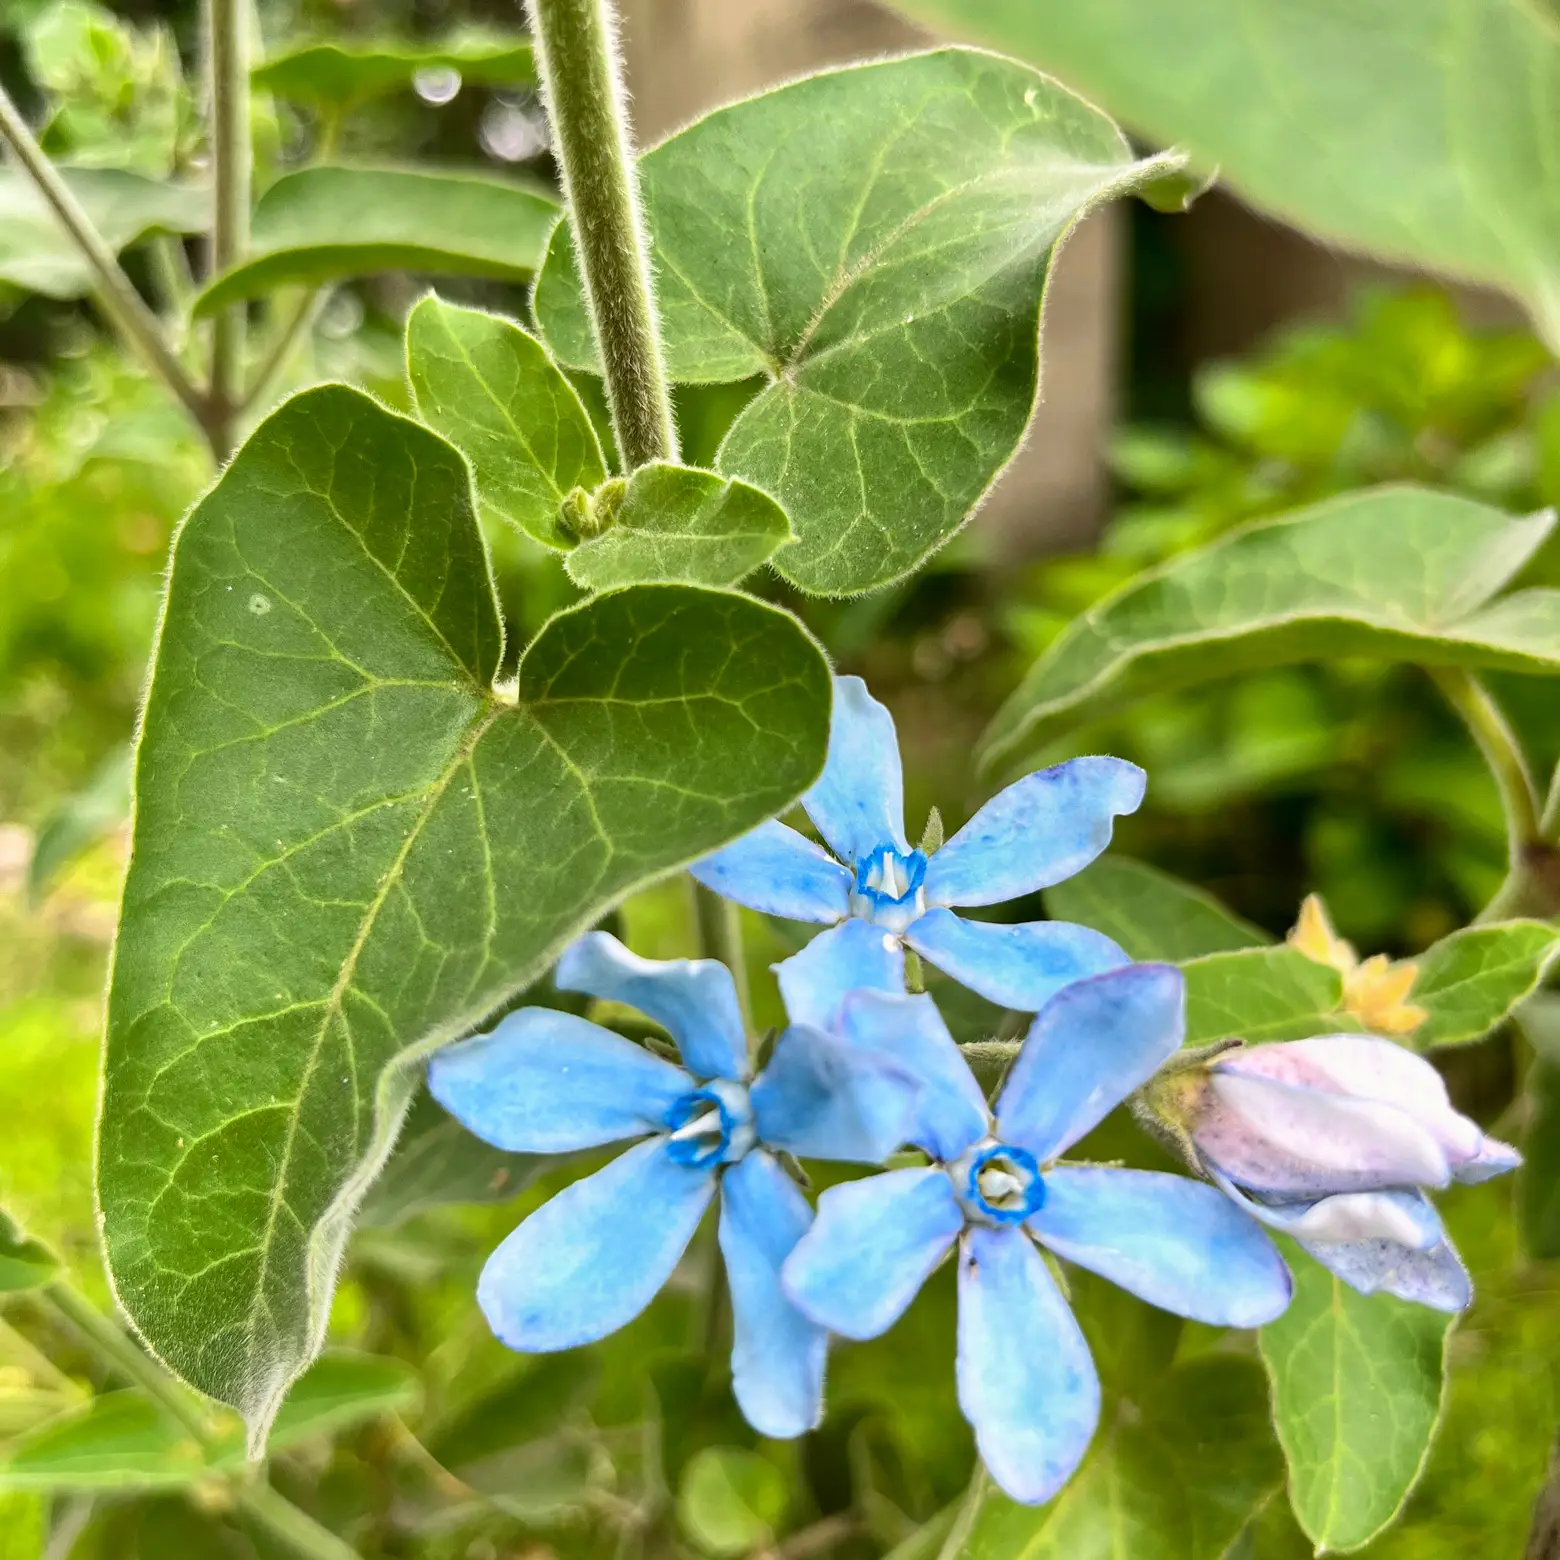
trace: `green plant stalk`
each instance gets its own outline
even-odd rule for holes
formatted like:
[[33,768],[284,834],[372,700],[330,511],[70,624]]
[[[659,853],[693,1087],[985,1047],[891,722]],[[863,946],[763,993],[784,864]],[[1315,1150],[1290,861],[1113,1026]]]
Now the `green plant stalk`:
[[263,1480],[259,1480],[239,1490],[238,1506],[256,1522],[308,1560],[361,1560],[358,1551],[333,1534]]
[[752,1028],[747,975],[739,908],[691,877],[694,913],[698,949],[702,957],[717,959],[728,967],[732,975],[743,1024],[751,1039]]
[[[208,61],[208,104],[213,176],[213,218],[210,247],[210,273],[215,277],[243,259],[249,244],[251,157],[247,0],[205,0]],[[242,301],[221,312],[213,322],[209,400],[207,416],[208,435],[219,461],[233,452],[235,422],[242,399],[247,307]]]
[[951,1528],[938,1553],[937,1560],[956,1560],[963,1552],[985,1500],[990,1484],[990,1478],[983,1462],[977,1453],[976,1462],[964,1500]]
[[42,149],[10,97],[0,87],[0,138],[10,149],[89,264],[97,280],[99,298],[109,317],[147,364],[204,427],[205,399],[162,335],[161,324],[122,269],[114,253]]
[[528,0],[544,101],[548,111],[585,295],[599,349],[617,444],[627,471],[657,459],[676,460],[678,446],[638,195],[614,17],[608,0]]
[[328,289],[308,289],[302,295],[276,330],[270,343],[244,390],[239,407],[240,413],[249,411],[266,396],[272,382],[283,370],[302,339],[317,319],[329,297]]

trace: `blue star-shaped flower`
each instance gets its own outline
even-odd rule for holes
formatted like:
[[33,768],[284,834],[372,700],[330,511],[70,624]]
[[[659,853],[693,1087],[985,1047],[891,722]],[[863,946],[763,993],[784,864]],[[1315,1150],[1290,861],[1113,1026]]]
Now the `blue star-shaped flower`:
[[1114,817],[1137,809],[1146,783],[1138,766],[1110,757],[1082,757],[1027,776],[1001,792],[931,857],[909,846],[904,830],[901,768],[893,720],[857,677],[835,678],[834,710],[826,767],[802,803],[834,855],[777,821],[764,824],[690,869],[705,886],[752,909],[795,920],[840,924],[813,941],[808,979],[844,992],[861,983],[852,976],[863,951],[887,937],[891,949],[907,946],[961,983],[1005,1007],[1035,1012],[1068,982],[1125,965],[1128,958],[1114,942],[1089,928],[1057,922],[1004,925],[963,920],[950,908],[994,905],[1055,884],[1077,873],[1108,846]]
[[732,1361],[736,1399],[753,1427],[776,1438],[799,1435],[819,1421],[826,1334],[798,1312],[779,1289],[778,1268],[812,1218],[809,1206],[769,1149],[825,1159],[877,1164],[906,1139],[919,1086],[902,1065],[798,1023],[783,1032],[764,1071],[754,1079],[730,971],[715,961],[649,962],[598,931],[570,945],[556,969],[558,987],[632,1005],[666,1028],[678,1042],[683,1068],[608,1030],[557,1009],[527,1008],[508,1015],[490,1033],[444,1049],[429,1064],[429,1088],[439,1102],[476,1135],[508,1151],[558,1154],[643,1137],[606,1167],[570,1185],[523,1221],[490,1256],[478,1284],[478,1300],[496,1336],[516,1351],[551,1352],[594,1342],[636,1317],[666,1282],[718,1189],[721,1200],[718,1236],[730,1283],[735,1335]]
[[1212,1187],[1175,1174],[1054,1162],[1180,1046],[1184,1030],[1184,981],[1173,967],[1145,963],[1081,981],[1060,992],[1037,1017],[992,1112],[930,999],[858,991],[841,1004],[839,1035],[867,1052],[893,1055],[915,1070],[923,1084],[910,1137],[936,1162],[930,1167],[896,1170],[831,1188],[820,1196],[816,1220],[783,1265],[784,1290],[812,1320],[847,1338],[873,1338],[893,1324],[957,1239],[960,1245],[957,1379],[960,1406],[974,1427],[982,1457],[997,1483],[1016,1500],[1034,1504],[1051,1498],[1077,1467],[1093,1434],[1100,1407],[1099,1384],[1086,1343],[1035,1242],[1163,1308],[1217,1326],[1255,1327],[1281,1314],[1291,1297],[1290,1274],[1269,1239]]

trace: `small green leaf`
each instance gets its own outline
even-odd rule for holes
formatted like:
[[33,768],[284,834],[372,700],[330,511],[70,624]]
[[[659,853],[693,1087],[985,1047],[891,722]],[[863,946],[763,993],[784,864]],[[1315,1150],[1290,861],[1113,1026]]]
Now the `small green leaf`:
[[287,401],[253,435],[179,531],[137,759],[135,832],[110,993],[98,1178],[106,1247],[119,1298],[157,1354],[198,1388],[241,1409],[258,1448],[278,1404],[318,1350],[352,1214],[389,1154],[425,1053],[466,1033],[539,977],[564,945],[635,889],[705,854],[787,807],[821,771],[829,721],[829,670],[816,644],[788,613],[735,593],[666,584],[605,593],[553,618],[521,656],[515,683],[494,689],[504,637],[464,460],[435,434],[343,386],[322,386]]
[[565,559],[566,572],[581,587],[597,590],[649,580],[683,581],[717,586],[735,584],[791,540],[791,528],[784,511],[767,494],[743,482],[675,464],[655,462],[634,470],[612,524],[602,533],[581,542]]
[[453,172],[363,167],[314,166],[285,174],[266,190],[254,208],[250,257],[210,282],[196,299],[196,313],[205,315],[285,286],[317,286],[355,276],[406,270],[448,275],[474,275],[512,281],[527,280],[540,262],[549,231],[558,218],[557,201],[539,186]]
[[1528,1113],[1522,1144],[1524,1162],[1518,1178],[1518,1203],[1525,1247],[1534,1259],[1560,1258],[1560,997],[1546,993],[1529,1000],[1520,1011],[1519,1022],[1535,1054],[1525,1084]]
[[[84,296],[96,285],[95,275],[31,180],[15,166],[0,166],[0,281],[53,298],[68,299]],[[60,173],[107,243],[117,254],[156,233],[194,234],[204,231],[209,220],[210,194],[198,186],[155,180],[125,170],[103,168],[61,168]]]
[[[683,382],[734,381],[765,373],[770,383],[737,417],[717,455],[717,469],[770,491],[790,516],[799,540],[776,563],[783,576],[808,592],[844,596],[904,577],[959,530],[1018,446],[1037,395],[1040,309],[1052,255],[1082,213],[1180,165],[1178,157],[1137,161],[1113,123],[1045,76],[987,53],[948,49],[825,72],[715,111],[646,154],[640,163],[670,375]],[[560,225],[537,285],[536,315],[561,362],[594,369],[595,351],[566,228]],[[828,156],[819,156],[818,126],[828,126]]]
[[1560,948],[1560,927],[1533,919],[1463,927],[1416,957],[1420,970],[1407,1000],[1427,1010],[1430,1016],[1408,1037],[1413,1046],[1425,1048],[1481,1039],[1538,988]]
[[727,1557],[745,1554],[769,1542],[785,1512],[789,1493],[786,1476],[775,1464],[752,1452],[732,1447],[707,1447],[697,1453],[685,1468],[677,1496],[677,1518],[685,1534],[708,1556]]
[[1088,926],[1112,938],[1135,960],[1179,961],[1263,944],[1271,940],[1258,928],[1231,913],[1209,893],[1146,864],[1122,856],[1103,855],[1080,874],[1045,891],[1045,909],[1052,918]]
[[14,1441],[7,1455],[0,1459],[0,1490],[79,1492],[133,1491],[180,1487],[194,1482],[210,1470],[199,1442],[172,1424],[150,1401],[135,1392],[126,1391],[100,1395],[80,1410],[58,1418]]
[[584,404],[542,344],[510,320],[428,297],[417,304],[407,318],[406,335],[409,377],[420,417],[459,448],[470,460],[483,504],[545,545],[564,549],[574,542],[557,523],[561,504],[573,488],[593,489],[606,478],[607,469],[598,439]]
[[1285,1314],[1259,1332],[1260,1349],[1271,1381],[1274,1423],[1288,1464],[1290,1503],[1302,1528],[1321,1551],[1348,1552],[1360,1548],[1392,1521],[1420,1476],[1442,1409],[1446,1342],[1453,1317],[1385,1294],[1361,1295],[1285,1241],[1295,1285],[1294,1298]]
[[50,1283],[58,1273],[59,1263],[53,1252],[40,1242],[25,1236],[8,1215],[0,1211],[0,1294],[33,1289]]
[[453,71],[466,83],[497,86],[523,84],[536,80],[531,40],[521,34],[469,30],[438,42],[386,40],[348,45],[327,41],[300,44],[257,65],[250,74],[254,87],[287,99],[333,109],[349,109],[373,98],[412,87],[417,76],[422,72]]
[[1204,1045],[1223,1038],[1240,1037],[1252,1043],[1298,1039],[1339,1029],[1342,979],[1335,969],[1310,959],[1296,949],[1280,945],[1213,954],[1193,959],[1181,965],[1186,982],[1187,1045]]
[[1281,1483],[1282,1461],[1267,1420],[1267,1403],[1261,1373],[1253,1361],[1210,1354],[1177,1367],[1142,1394],[1142,1410],[1130,1409],[1103,1424],[1085,1465],[1052,1503],[1040,1508],[1021,1506],[994,1492],[988,1496],[960,1553],[960,1560],[1220,1560]]
[[1518,520],[1471,500],[1412,487],[1384,487],[1345,496],[1236,531],[1135,578],[1075,620],[1042,656],[995,718],[983,741],[983,762],[1003,765],[1081,719],[1096,720],[1150,694],[1229,677],[1231,671],[1350,656],[1549,673],[1560,670],[1560,591],[1532,588],[1486,606],[1541,545],[1555,524],[1551,511]]
[[28,868],[28,893],[34,904],[44,896],[57,875],[87,849],[128,821],[131,803],[132,750],[128,742],[110,752],[82,789],[63,798],[39,829]]
[[336,1349],[319,1357],[295,1384],[276,1415],[269,1448],[277,1452],[304,1440],[330,1435],[385,1415],[414,1410],[422,1399],[421,1383],[414,1368],[398,1359]]

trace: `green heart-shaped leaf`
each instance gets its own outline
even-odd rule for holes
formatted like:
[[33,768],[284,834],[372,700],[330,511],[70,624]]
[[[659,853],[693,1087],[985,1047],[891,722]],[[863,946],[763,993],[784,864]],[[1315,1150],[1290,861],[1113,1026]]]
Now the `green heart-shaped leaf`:
[[[669,374],[684,382],[736,381],[762,373],[771,381],[729,429],[715,464],[773,494],[790,516],[799,540],[776,561],[780,572],[805,591],[839,596],[886,584],[910,572],[962,526],[1019,444],[1038,391],[1038,318],[1053,251],[1086,209],[1171,171],[1178,159],[1138,161],[1113,123],[1050,79],[1013,62],[976,51],[949,49],[825,72],[711,113],[641,158],[643,197],[653,247]],[[597,361],[566,227],[559,225],[536,289],[536,315],[561,362],[592,369]],[[820,156],[817,127],[827,126],[827,156]]]
[[1560,927],[1534,919],[1470,926],[1449,935],[1416,958],[1420,969],[1407,1000],[1427,1010],[1429,1017],[1408,1038],[1415,1047],[1425,1048],[1480,1039],[1511,1014],[1512,1010],[1536,990],[1560,949]]
[[1199,1045],[1238,1036],[1252,1043],[1298,1039],[1350,1027],[1338,1012],[1344,994],[1339,972],[1285,945],[1249,948],[1190,959],[1181,966],[1186,983],[1187,1021],[1186,1044]]
[[464,461],[436,435],[344,387],[325,386],[293,398],[263,423],[179,532],[138,754],[135,832],[111,987],[98,1179],[107,1250],[119,1298],[158,1355],[198,1388],[241,1409],[257,1446],[288,1387],[319,1349],[337,1265],[357,1204],[386,1157],[417,1079],[416,1058],[464,1033],[541,974],[563,945],[635,888],[718,847],[790,804],[820,772],[828,738],[829,672],[819,648],[789,614],[737,594],[669,584],[606,593],[554,618],[522,655],[515,684],[495,692],[503,635]]
[[291,100],[329,108],[348,108],[385,94],[411,88],[420,72],[453,71],[465,82],[487,85],[513,85],[536,80],[532,45],[525,35],[473,31],[430,44],[413,40],[347,45],[326,41],[302,44],[256,65],[250,76],[254,87]]
[[1351,654],[1435,665],[1484,666],[1531,673],[1560,671],[1560,591],[1532,588],[1491,603],[1549,534],[1555,521],[1552,511],[1517,520],[1471,500],[1411,487],[1386,487],[1353,494],[1246,527],[1135,578],[1075,620],[1038,661],[993,721],[983,743],[986,764],[1012,764],[1037,743],[1083,719],[1095,720],[1152,693],[1228,677],[1231,672]]

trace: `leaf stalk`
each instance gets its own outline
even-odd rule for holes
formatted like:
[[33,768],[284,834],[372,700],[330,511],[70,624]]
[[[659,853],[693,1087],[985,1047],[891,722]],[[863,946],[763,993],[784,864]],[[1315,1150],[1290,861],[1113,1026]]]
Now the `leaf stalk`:
[[[213,178],[213,219],[209,250],[211,276],[219,275],[243,258],[248,249],[252,163],[247,0],[206,0],[209,115]],[[213,322],[210,383],[205,423],[217,459],[224,461],[234,448],[236,419],[243,400],[242,380],[247,329],[247,304],[241,301],[220,312]]]

